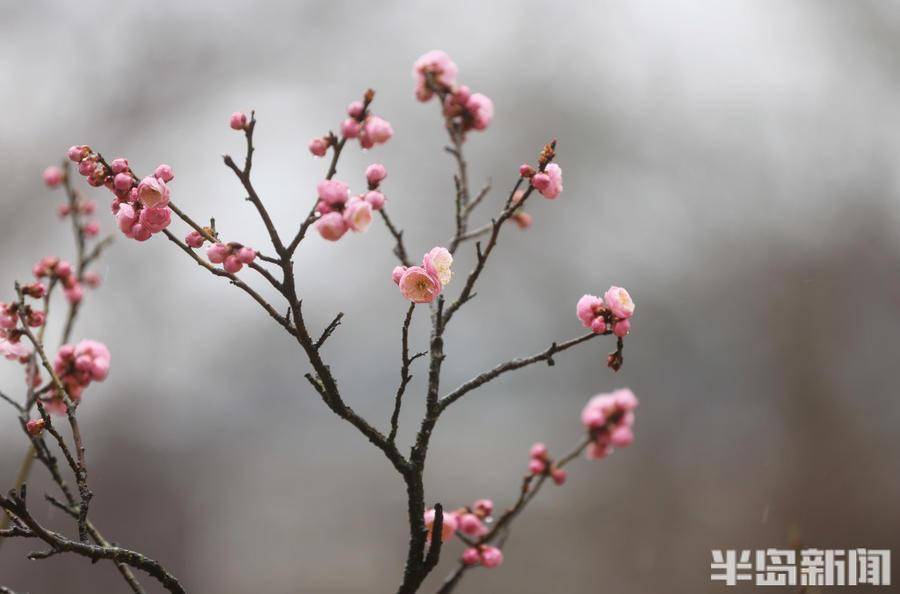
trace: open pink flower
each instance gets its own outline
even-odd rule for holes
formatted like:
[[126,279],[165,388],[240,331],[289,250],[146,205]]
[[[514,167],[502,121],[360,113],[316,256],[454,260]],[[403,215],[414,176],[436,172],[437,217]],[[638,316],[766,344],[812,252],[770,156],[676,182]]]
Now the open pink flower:
[[450,281],[452,277],[451,267],[453,262],[453,257],[447,249],[442,247],[435,247],[426,254],[423,259],[423,267],[433,276],[439,279],[442,286],[446,286]]
[[633,426],[635,419],[634,411],[638,405],[638,400],[630,389],[625,388],[609,393],[599,394],[590,399],[581,414],[581,420],[593,439],[586,451],[588,459],[602,459],[611,453],[614,447],[624,447],[632,443],[634,438],[633,431]]
[[406,269],[401,276],[399,283],[399,287],[402,294],[405,298],[415,303],[430,303],[440,294],[442,287],[440,280],[420,266],[413,266]]
[[586,328],[591,328],[594,321],[597,317],[601,315],[604,310],[604,305],[602,299],[593,295],[583,295],[576,304],[576,313],[578,318]]
[[162,207],[168,204],[170,196],[170,191],[163,180],[154,176],[147,176],[142,179],[137,188],[137,197],[147,208]]
[[372,205],[365,200],[356,197],[349,201],[343,213],[343,219],[349,229],[358,233],[365,232],[371,223],[372,219]]
[[620,319],[627,319],[633,316],[635,305],[628,292],[623,288],[615,286],[611,286],[604,295],[604,302],[614,316]]
[[128,234],[137,221],[138,217],[130,203],[124,203],[119,206],[115,216],[117,224],[120,230],[125,233]]

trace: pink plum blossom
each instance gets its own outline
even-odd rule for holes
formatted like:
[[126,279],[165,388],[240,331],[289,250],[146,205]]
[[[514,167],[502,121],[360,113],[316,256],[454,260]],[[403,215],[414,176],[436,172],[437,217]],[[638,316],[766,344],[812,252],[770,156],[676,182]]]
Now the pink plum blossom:
[[185,238],[185,243],[190,247],[196,249],[201,247],[204,243],[205,239],[201,233],[193,229]]
[[384,195],[380,192],[374,190],[367,192],[364,196],[364,200],[370,204],[373,210],[381,210],[386,200]]
[[484,546],[481,551],[481,565],[486,568],[494,568],[500,566],[503,561],[503,553],[499,548],[492,546]]
[[153,176],[147,176],[142,179],[137,188],[137,196],[143,205],[149,208],[163,207],[168,204],[170,196],[170,191],[165,182],[158,178]]
[[610,393],[599,394],[591,398],[581,413],[582,424],[587,428],[593,440],[586,450],[587,458],[592,459],[601,459],[612,453],[613,447],[624,447],[634,442],[633,427],[635,418],[634,411],[638,405],[638,401],[633,392],[627,388],[623,388]]
[[453,262],[453,258],[449,251],[443,247],[435,247],[426,254],[423,259],[423,267],[432,275],[439,279],[442,286],[446,286],[450,281],[452,277],[451,267]]
[[239,112],[233,112],[230,117],[230,127],[235,130],[242,130],[246,127],[247,123],[247,117],[245,113]]
[[614,316],[620,319],[626,320],[632,316],[635,309],[635,305],[626,289],[615,286],[611,286],[604,295],[604,302]]
[[377,116],[371,116],[366,121],[363,130],[366,139],[376,145],[386,143],[392,137],[394,132],[389,122]]
[[155,169],[154,176],[156,177],[164,182],[168,183],[174,179],[174,173],[172,167],[166,164],[161,164]]
[[343,181],[333,180],[322,180],[317,186],[317,192],[320,200],[329,206],[342,205],[349,199],[349,188]]
[[365,200],[355,197],[348,202],[343,214],[344,221],[350,230],[358,233],[365,232],[371,223],[373,209],[371,204]]
[[55,166],[51,166],[44,169],[42,176],[43,180],[48,187],[55,187],[61,184],[63,179],[63,170]]
[[143,228],[150,232],[151,234],[159,232],[166,228],[171,223],[171,211],[165,207],[160,208],[145,208],[141,210],[139,220]]
[[311,139],[309,143],[308,148],[311,154],[317,157],[322,157],[325,155],[330,144],[327,139],[319,137]]
[[556,163],[552,163],[546,166],[544,172],[536,173],[532,178],[531,184],[545,197],[549,199],[554,199],[558,197],[563,189],[561,168]]
[[404,266],[396,266],[392,272],[392,279],[395,284],[399,285],[401,279],[404,273],[408,268]]
[[487,128],[493,119],[494,111],[494,106],[492,100],[479,92],[471,95],[466,103],[466,108],[473,120],[472,127],[477,130],[483,130]]
[[450,59],[449,55],[440,50],[433,50],[424,54],[415,61],[413,67],[413,77],[415,81],[415,93],[418,100],[423,102],[429,100],[433,95],[433,91],[427,86],[426,74],[432,74],[435,82],[440,85],[447,87],[451,87],[455,84],[458,71],[456,64]]
[[403,273],[399,281],[399,287],[402,294],[405,298],[415,303],[430,303],[440,294],[442,286],[440,280],[420,266],[413,266],[406,269]]
[[386,178],[387,174],[385,166],[379,163],[375,163],[368,166],[365,171],[365,175],[370,188],[375,188]]
[[476,565],[480,563],[481,555],[477,548],[471,547],[464,550],[461,560],[464,565],[471,566]]
[[349,229],[341,213],[337,212],[330,212],[321,216],[315,223],[316,229],[323,238],[329,241],[338,241]]

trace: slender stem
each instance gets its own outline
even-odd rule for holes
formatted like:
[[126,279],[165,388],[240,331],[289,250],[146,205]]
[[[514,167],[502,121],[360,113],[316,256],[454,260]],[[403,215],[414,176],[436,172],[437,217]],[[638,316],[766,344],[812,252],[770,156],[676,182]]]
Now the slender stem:
[[395,245],[393,249],[393,252],[400,262],[405,266],[409,267],[411,264],[403,240],[403,231],[396,228],[383,207],[379,212],[387,228],[395,240]]
[[409,352],[409,343],[408,336],[412,318],[416,304],[411,302],[406,314],[402,328],[401,351],[401,381],[396,394],[394,407],[390,422],[391,429],[387,440],[394,444],[399,426],[399,417],[402,405],[402,398],[408,384],[411,380],[412,376],[409,371],[411,363],[418,355],[410,359]]

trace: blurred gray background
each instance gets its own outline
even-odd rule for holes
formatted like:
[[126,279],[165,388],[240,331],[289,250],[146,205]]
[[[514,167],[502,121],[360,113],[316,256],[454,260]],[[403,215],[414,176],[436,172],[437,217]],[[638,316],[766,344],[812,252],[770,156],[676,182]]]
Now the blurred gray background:
[[[69,229],[53,215],[62,195],[44,188],[39,174],[72,144],[89,143],[109,157],[126,156],[144,174],[163,161],[174,166],[173,199],[199,220],[214,214],[224,237],[263,247],[266,236],[220,154],[242,155],[242,139],[226,125],[231,111],[257,109],[256,185],[285,234],[305,215],[327,164],[307,154],[307,139],[337,126],[347,103],[369,86],[378,90],[374,111],[394,124],[395,139],[367,154],[348,150],[338,175],[358,191],[370,161],[387,165],[389,207],[416,257],[451,234],[453,168],[436,107],[414,101],[409,67],[425,50],[444,48],[460,66],[462,81],[494,98],[497,116],[487,133],[473,133],[467,147],[473,185],[491,177],[497,190],[475,221],[486,220],[516,176],[516,168],[555,136],[566,189],[558,202],[533,200],[534,229],[505,233],[477,297],[456,319],[447,337],[445,386],[451,387],[493,364],[583,332],[573,312],[577,298],[615,283],[629,288],[638,305],[623,371],[614,375],[603,363],[613,341],[599,340],[474,393],[448,412],[434,436],[427,479],[429,501],[457,507],[488,496],[502,507],[513,501],[532,441],[542,439],[557,453],[580,439],[579,411],[590,395],[628,384],[641,397],[635,445],[600,463],[577,462],[565,487],[547,489],[513,530],[502,569],[471,572],[460,592],[688,592],[724,590],[709,582],[709,549],[784,547],[794,529],[808,546],[895,548],[900,544],[896,337],[900,331],[900,187],[900,70],[897,66],[900,5],[886,2],[383,2],[157,2],[140,7],[83,0],[76,3],[4,2],[0,34],[0,157],[5,165],[0,214],[2,296],[45,254],[72,255]],[[203,272],[161,237],[140,245],[121,237],[103,260],[104,287],[89,296],[74,335],[104,340],[114,353],[109,380],[88,390],[81,414],[95,495],[92,517],[111,539],[158,557],[196,593],[392,592],[398,583],[406,544],[405,493],[391,466],[354,430],[330,414],[301,377],[307,366],[296,345],[239,291]],[[386,231],[379,225],[332,245],[312,235],[298,251],[297,267],[308,317],[319,329],[339,310],[348,314],[325,351],[350,403],[374,422],[385,427],[398,376],[400,321],[406,306],[388,277],[394,264]],[[0,550],[0,582],[21,592],[73,594],[126,591],[112,566],[63,557],[27,563],[28,543],[15,542]],[[0,478],[11,484],[25,445],[9,408],[0,418]],[[422,409],[424,366],[418,364],[400,439],[408,443]],[[20,394],[20,369],[0,361],[0,390]],[[38,471],[32,502],[50,523],[69,526],[38,497],[46,482]],[[108,194],[82,186],[99,200],[104,231],[112,231]],[[449,571],[461,549],[454,542],[425,592]],[[414,321],[414,348],[424,348],[428,323],[422,311]],[[460,275],[472,264],[469,252],[455,266]]]

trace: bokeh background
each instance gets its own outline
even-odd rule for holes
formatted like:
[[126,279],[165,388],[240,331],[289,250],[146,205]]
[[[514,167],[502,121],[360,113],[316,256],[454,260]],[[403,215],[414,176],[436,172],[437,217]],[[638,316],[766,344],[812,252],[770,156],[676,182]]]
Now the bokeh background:
[[[4,3],[0,27],[0,158],[5,165],[0,202],[0,271],[6,297],[43,254],[72,255],[69,229],[53,215],[62,195],[43,188],[39,174],[72,144],[88,143],[110,157],[124,155],[140,173],[166,162],[174,166],[173,199],[198,219],[215,215],[223,237],[262,247],[266,236],[220,154],[242,155],[243,140],[226,125],[231,111],[257,109],[256,185],[285,234],[305,215],[326,165],[306,152],[307,139],[337,126],[346,105],[370,85],[379,91],[373,109],[394,124],[395,138],[372,152],[347,151],[338,176],[361,190],[365,164],[386,164],[388,205],[415,255],[447,240],[452,229],[452,164],[435,105],[414,102],[409,70],[415,57],[432,48],[446,49],[461,68],[461,80],[494,99],[498,113],[488,132],[472,134],[467,151],[474,186],[491,177],[496,189],[476,222],[498,207],[521,162],[533,159],[544,142],[557,137],[566,190],[558,202],[533,200],[534,229],[506,231],[475,300],[460,313],[448,334],[445,386],[451,387],[496,363],[582,332],[573,308],[580,295],[620,283],[639,304],[623,370],[615,375],[603,365],[612,342],[595,341],[559,357],[555,368],[532,367],[469,396],[447,414],[433,437],[427,481],[429,501],[454,506],[491,496],[501,507],[513,501],[532,441],[541,439],[557,453],[580,439],[579,410],[591,394],[628,384],[641,397],[635,445],[600,463],[578,462],[564,488],[548,488],[514,529],[501,570],[472,572],[459,592],[688,592],[725,590],[709,581],[709,549],[785,547],[792,532],[817,548],[895,548],[900,544],[897,377],[900,289],[900,125],[900,6],[885,2],[512,2],[256,2]],[[161,237],[142,245],[120,237],[102,262],[103,289],[89,295],[74,335],[104,340],[114,353],[110,379],[89,389],[81,413],[94,489],[93,518],[110,538],[159,558],[194,592],[245,593],[393,592],[399,580],[406,544],[405,496],[399,476],[356,431],[330,414],[301,377],[308,367],[295,344],[240,292],[202,271]],[[298,251],[297,266],[308,317],[319,329],[339,310],[347,316],[325,350],[350,404],[384,427],[398,376],[400,321],[406,306],[390,280],[391,242],[381,225],[332,245],[312,235]],[[28,543],[8,541],[0,552],[0,583],[23,593],[126,592],[112,566],[63,557],[27,563]],[[0,417],[0,477],[10,485],[25,448],[11,409]],[[401,440],[409,442],[422,409],[424,365],[419,363],[404,413]],[[46,482],[39,471],[32,487],[34,508],[57,527],[67,522],[39,499]],[[19,366],[0,365],[0,390],[21,394]],[[424,349],[428,324],[423,310],[414,321],[413,345]],[[454,543],[425,591],[432,591],[460,551]],[[113,231],[106,192],[95,191],[105,231]],[[460,275],[472,265],[469,252],[455,266]]]

